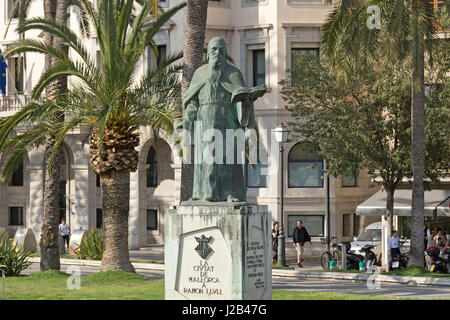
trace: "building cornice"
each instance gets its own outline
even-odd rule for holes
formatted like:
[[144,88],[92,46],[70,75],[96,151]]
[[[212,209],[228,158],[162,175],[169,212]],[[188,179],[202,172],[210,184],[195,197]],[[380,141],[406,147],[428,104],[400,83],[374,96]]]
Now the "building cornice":
[[273,28],[273,24],[268,23],[270,24],[265,24],[251,25],[241,26],[237,26],[233,29],[236,31],[241,31],[255,29],[269,29]]
[[225,30],[234,31],[235,28],[231,26],[226,26],[212,25],[208,25],[207,24],[206,29],[217,30]]
[[281,27],[285,29],[288,28],[299,27],[303,27],[303,28],[307,27],[314,28],[321,28],[323,25],[323,23],[281,23]]

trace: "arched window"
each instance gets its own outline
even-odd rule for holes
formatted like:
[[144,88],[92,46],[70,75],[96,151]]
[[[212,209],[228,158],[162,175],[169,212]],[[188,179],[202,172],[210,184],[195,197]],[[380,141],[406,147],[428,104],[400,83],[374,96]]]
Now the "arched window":
[[147,187],[157,187],[158,183],[157,170],[157,155],[155,149],[151,146],[150,149],[148,153],[146,162],[147,166],[146,172],[147,180]]
[[317,151],[307,148],[304,144],[300,143],[291,148],[288,158],[288,187],[294,188],[309,187],[323,187],[323,159],[319,156]]
[[12,176],[9,186],[24,186],[24,171],[23,164],[21,164],[19,168],[16,170]]

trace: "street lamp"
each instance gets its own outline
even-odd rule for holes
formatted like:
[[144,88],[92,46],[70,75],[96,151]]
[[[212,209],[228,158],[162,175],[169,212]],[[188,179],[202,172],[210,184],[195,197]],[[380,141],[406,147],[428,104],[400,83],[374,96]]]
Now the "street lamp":
[[284,223],[283,203],[284,197],[284,167],[283,156],[284,150],[283,143],[287,142],[288,135],[288,131],[286,127],[284,127],[283,123],[280,123],[278,127],[274,131],[276,141],[280,144],[280,226],[278,240],[278,253],[277,251],[278,258],[277,263],[282,266],[286,266],[285,257],[285,246]]

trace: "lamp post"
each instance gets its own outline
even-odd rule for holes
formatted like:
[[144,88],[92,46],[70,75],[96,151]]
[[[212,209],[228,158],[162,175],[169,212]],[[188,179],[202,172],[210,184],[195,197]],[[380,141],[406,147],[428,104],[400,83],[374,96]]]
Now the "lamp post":
[[[327,247],[327,251],[330,252],[331,237],[330,232],[330,220],[331,222],[330,215],[330,177],[328,173],[328,172],[325,173],[326,185],[326,227],[327,225],[326,231],[327,237],[326,235]],[[326,171],[328,168],[328,164],[326,160],[324,161],[325,165],[324,170]],[[329,257],[327,254],[327,267],[329,267]]]
[[284,223],[283,201],[284,199],[284,161],[283,157],[284,153],[284,148],[283,143],[287,141],[288,135],[288,131],[286,127],[284,127],[283,123],[279,123],[281,124],[275,129],[275,138],[280,145],[280,226],[278,240],[278,253],[277,251],[278,258],[277,263],[282,266],[286,266],[285,257],[285,246]]

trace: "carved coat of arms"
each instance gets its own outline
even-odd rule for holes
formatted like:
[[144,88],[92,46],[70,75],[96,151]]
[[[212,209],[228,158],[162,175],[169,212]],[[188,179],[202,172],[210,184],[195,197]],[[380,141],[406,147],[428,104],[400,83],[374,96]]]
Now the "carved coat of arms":
[[205,259],[209,254],[212,250],[212,249],[208,244],[212,238],[212,235],[211,237],[207,237],[204,235],[200,236],[202,237],[195,237],[195,238],[198,243],[198,244],[195,248],[195,249],[202,259]]

